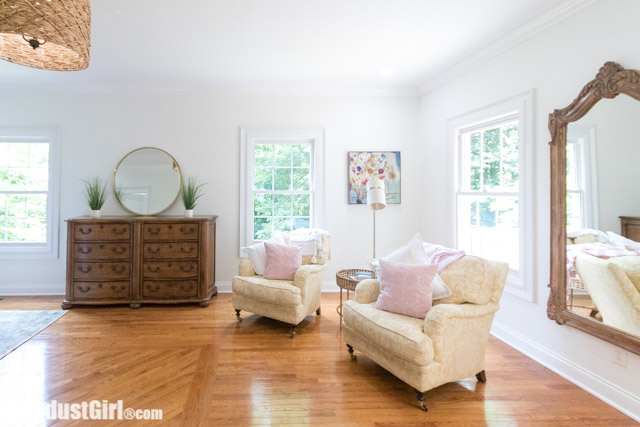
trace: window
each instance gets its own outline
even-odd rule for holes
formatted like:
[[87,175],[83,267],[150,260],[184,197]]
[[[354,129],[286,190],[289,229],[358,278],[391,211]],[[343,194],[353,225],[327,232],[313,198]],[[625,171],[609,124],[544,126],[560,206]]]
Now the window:
[[455,209],[456,213],[455,236],[456,247],[470,254],[509,263],[510,271],[507,283],[507,291],[533,301],[532,266],[533,242],[531,231],[531,180],[528,175],[531,170],[531,137],[530,132],[531,94],[525,94],[453,120],[455,147]]
[[288,128],[242,128],[242,158],[241,177],[243,193],[241,200],[241,247],[249,245],[257,241],[268,239],[274,230],[294,230],[300,228],[318,227],[322,220],[323,181],[322,177],[324,153],[323,146],[323,130],[312,128],[308,129]]
[[58,174],[57,149],[57,129],[12,129],[0,128],[0,258],[48,258],[57,257],[57,235],[58,227],[57,204],[57,190],[56,186]]
[[567,197],[566,201],[567,217],[567,231],[574,231],[586,228],[599,229],[598,218],[597,176],[595,147],[595,128],[580,128],[569,125],[567,133],[566,160],[567,173],[566,177]]

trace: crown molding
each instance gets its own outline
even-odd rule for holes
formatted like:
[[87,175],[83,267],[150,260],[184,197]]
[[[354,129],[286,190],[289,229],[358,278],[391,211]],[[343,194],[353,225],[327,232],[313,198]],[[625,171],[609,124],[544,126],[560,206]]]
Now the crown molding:
[[549,27],[565,19],[599,0],[566,0],[534,18],[510,32],[468,55],[463,60],[451,63],[425,77],[425,82],[419,86],[417,90],[420,95],[424,95],[430,91],[458,77],[494,57],[508,50],[539,33]]
[[104,95],[122,94],[127,95],[232,95],[255,96],[313,96],[338,97],[343,96],[352,97],[415,97],[419,95],[416,87],[338,87],[270,85],[248,84],[207,86],[153,85],[138,86],[126,85],[75,85],[15,83],[0,82],[0,94],[76,94],[89,95],[93,94]]

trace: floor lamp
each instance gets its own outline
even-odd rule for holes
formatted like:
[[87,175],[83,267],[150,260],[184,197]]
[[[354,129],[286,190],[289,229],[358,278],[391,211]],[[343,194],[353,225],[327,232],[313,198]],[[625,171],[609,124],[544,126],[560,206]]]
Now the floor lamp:
[[376,259],[376,211],[384,209],[386,206],[386,194],[383,180],[376,178],[371,178],[367,183],[367,204],[373,211],[373,258]]

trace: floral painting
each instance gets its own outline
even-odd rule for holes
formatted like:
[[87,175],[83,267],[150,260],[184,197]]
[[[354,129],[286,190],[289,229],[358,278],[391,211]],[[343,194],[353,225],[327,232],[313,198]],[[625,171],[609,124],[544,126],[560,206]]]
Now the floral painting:
[[400,152],[396,151],[375,152],[359,151],[348,152],[348,176],[349,180],[348,185],[349,204],[367,204],[367,193],[366,184],[371,177],[375,177],[383,180],[385,184],[386,200],[387,204],[400,204],[401,200],[401,163]]

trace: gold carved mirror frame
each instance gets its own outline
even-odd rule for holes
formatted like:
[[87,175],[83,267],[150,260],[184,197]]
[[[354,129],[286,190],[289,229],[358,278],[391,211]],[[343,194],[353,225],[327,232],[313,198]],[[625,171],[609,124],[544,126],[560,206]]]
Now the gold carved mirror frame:
[[614,62],[607,62],[599,71],[595,78],[586,85],[574,101],[564,109],[556,110],[549,115],[549,128],[552,138],[550,143],[551,201],[551,248],[550,295],[548,300],[547,313],[549,318],[562,325],[569,325],[634,353],[640,354],[640,337],[581,316],[567,309],[567,291],[566,250],[567,239],[566,224],[566,151],[568,124],[578,120],[587,114],[596,103],[603,99],[613,99],[622,93],[640,101],[640,71],[626,69]]

